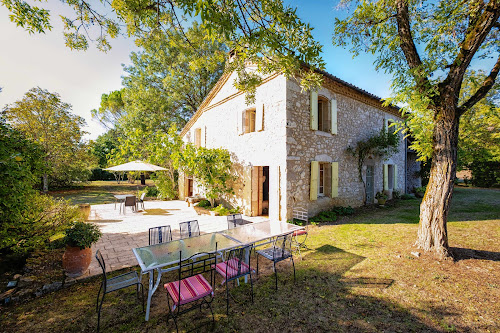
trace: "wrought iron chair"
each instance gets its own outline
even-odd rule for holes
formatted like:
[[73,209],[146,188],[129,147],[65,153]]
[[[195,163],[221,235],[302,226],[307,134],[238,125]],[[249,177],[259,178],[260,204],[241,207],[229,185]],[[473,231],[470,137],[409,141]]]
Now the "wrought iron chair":
[[301,222],[304,229],[298,230],[293,232],[292,237],[292,245],[294,252],[298,252],[301,259],[302,259],[301,248],[307,249],[305,243],[307,239],[309,226],[308,212],[305,208],[299,207],[295,207],[293,210],[293,219]]
[[188,221],[179,223],[180,237],[181,239],[185,238],[189,238],[200,235],[200,231],[198,221],[196,220],[191,220],[193,221]]
[[251,291],[251,300],[253,304],[253,294],[252,269],[250,265],[250,255],[253,245],[251,244],[246,246],[230,250],[226,261],[218,263],[215,266],[216,272],[220,274],[223,278],[226,286],[226,311],[229,315],[229,281],[237,280],[241,277],[249,275],[250,279]]
[[233,214],[227,216],[228,228],[228,229],[232,229],[237,227],[242,224],[243,221],[242,216],[241,214]]
[[289,258],[292,262],[294,274],[294,283],[295,281],[295,268],[294,264],[292,251],[291,247],[292,233],[276,237],[273,243],[272,247],[261,250],[256,250],[257,256],[257,276],[259,273],[259,256],[262,256],[267,259],[273,261],[273,270],[275,274],[275,279],[276,291],[278,288],[278,280],[277,276],[276,263],[280,262]]
[[[133,271],[110,278],[108,278],[106,274],[106,270],[105,261],[99,249],[97,251],[95,256],[103,272],[102,281],[97,297],[96,310],[98,314],[98,321],[97,332],[99,332],[100,326],[100,317],[102,305],[106,294],[117,290],[136,285],[137,291],[137,297],[139,297],[139,288],[142,292],[142,307],[144,312],[144,288],[136,271]],[[103,291],[102,298],[99,302],[101,291]]]
[[145,209],[144,204],[144,200],[146,195],[145,191],[144,194],[143,192],[138,200],[137,198],[137,206],[139,203],[142,207],[143,212]]
[[172,234],[171,227],[172,226],[169,225],[165,226],[161,226],[150,228],[149,229],[149,245],[159,244],[160,243],[164,243],[172,241]]
[[[216,263],[215,255],[207,253],[198,253],[182,261],[182,251],[179,252],[180,259],[178,280],[164,284],[167,294],[167,299],[169,311],[167,318],[167,323],[172,316],[177,332],[179,331],[177,321],[177,316],[198,308],[202,309],[205,304],[210,309],[212,316],[212,322],[215,323],[214,313],[211,306],[214,296],[214,291],[212,285],[214,277],[212,266]],[[208,281],[202,274],[210,271],[210,280]],[[191,307],[185,307],[190,303]]]
[[125,199],[123,209],[123,213],[127,212],[126,211],[126,207],[132,207],[132,211],[137,211],[136,196],[126,196]]

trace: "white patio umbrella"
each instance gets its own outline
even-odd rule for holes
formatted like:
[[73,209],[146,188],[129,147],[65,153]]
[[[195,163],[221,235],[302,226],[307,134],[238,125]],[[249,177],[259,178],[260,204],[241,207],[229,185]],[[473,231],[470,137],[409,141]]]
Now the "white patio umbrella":
[[[164,168],[159,166],[158,166],[145,162],[139,160],[135,160],[137,161],[134,161],[122,164],[108,168],[104,169],[105,170],[118,173],[121,172],[122,174],[122,178],[125,172],[132,171],[147,172],[145,171],[151,172],[168,170]],[[120,178],[118,176],[117,181],[120,182]]]

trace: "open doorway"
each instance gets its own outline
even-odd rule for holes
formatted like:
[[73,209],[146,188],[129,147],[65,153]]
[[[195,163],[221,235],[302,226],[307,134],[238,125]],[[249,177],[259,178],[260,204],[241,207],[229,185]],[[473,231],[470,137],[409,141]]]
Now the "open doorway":
[[269,214],[269,166],[257,166],[252,168],[252,198],[251,202],[252,216],[256,216],[267,215]]

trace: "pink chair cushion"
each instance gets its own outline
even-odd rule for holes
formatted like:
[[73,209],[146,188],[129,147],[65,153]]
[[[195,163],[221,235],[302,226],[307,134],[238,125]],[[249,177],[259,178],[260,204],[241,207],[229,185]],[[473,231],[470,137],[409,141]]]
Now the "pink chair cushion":
[[179,298],[179,281],[170,282],[164,285],[164,287],[167,291],[172,299],[174,303],[173,309],[175,309],[176,305],[181,305],[189,303],[195,301],[211,294],[213,294],[213,289],[209,282],[205,279],[203,275],[199,274],[181,280],[180,285],[180,301]]
[[303,230],[300,230],[294,231],[293,236],[297,236],[307,234],[307,231],[302,229]]
[[[229,279],[235,277],[238,273],[238,258],[234,258],[227,261],[219,263],[216,266],[216,271],[225,279]],[[240,274],[248,273],[250,268],[246,263],[242,262],[241,265],[241,270]],[[226,277],[226,273],[227,271],[227,275]]]

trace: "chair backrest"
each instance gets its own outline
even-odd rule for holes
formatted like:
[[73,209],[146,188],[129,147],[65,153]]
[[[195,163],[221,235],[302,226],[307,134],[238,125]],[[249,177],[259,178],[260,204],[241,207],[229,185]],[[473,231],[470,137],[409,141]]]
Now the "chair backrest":
[[140,201],[144,201],[144,199],[146,195],[146,194],[147,193],[143,192],[140,197]]
[[241,214],[233,214],[227,216],[228,228],[228,229],[232,229],[242,224],[243,221],[242,216]]
[[291,249],[292,235],[294,233],[289,233],[275,238],[273,246],[274,248],[273,255],[273,259],[284,258],[290,257],[292,253]]
[[250,273],[250,255],[253,245],[252,244],[230,250],[227,256],[226,265],[226,280],[230,277],[231,280],[235,279],[239,277],[244,276]]
[[200,231],[198,222],[197,220],[193,220],[191,221],[187,221],[179,223],[180,234],[180,238],[183,239],[184,238],[188,238],[200,235]]
[[308,214],[308,210],[302,207],[294,207],[293,210],[293,219],[296,220],[302,221],[304,223],[303,225],[307,227],[309,225]]
[[149,245],[159,244],[160,243],[164,243],[172,241],[172,236],[171,227],[172,226],[169,225],[165,226],[161,226],[150,228],[149,229]]
[[106,273],[106,267],[104,259],[100,251],[101,250],[97,250],[95,256],[103,272],[103,281],[104,293],[106,290],[106,284],[107,280]]
[[125,199],[125,206],[135,206],[136,204],[136,196],[126,196]]

